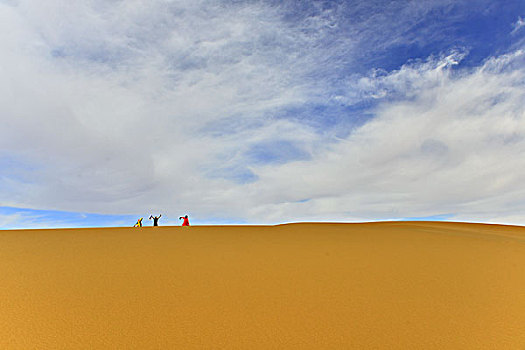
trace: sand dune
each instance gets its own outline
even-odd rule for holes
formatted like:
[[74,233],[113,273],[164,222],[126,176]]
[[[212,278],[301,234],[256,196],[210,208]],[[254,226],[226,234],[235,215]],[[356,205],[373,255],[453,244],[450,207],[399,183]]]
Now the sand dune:
[[525,228],[493,225],[420,222],[392,222],[359,224],[294,224],[271,227],[251,226],[229,227],[163,227],[0,231],[0,349],[368,349],[525,349]]

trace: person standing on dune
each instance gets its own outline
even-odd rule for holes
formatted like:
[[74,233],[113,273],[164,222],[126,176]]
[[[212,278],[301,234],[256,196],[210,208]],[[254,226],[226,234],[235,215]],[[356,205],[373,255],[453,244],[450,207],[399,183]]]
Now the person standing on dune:
[[158,221],[161,216],[163,215],[161,214],[157,217],[156,217],[152,215],[151,214],[149,218],[150,220],[153,219],[153,226],[158,226]]
[[140,218],[134,226],[135,227],[142,227],[142,222],[143,218]]
[[188,215],[183,216],[185,217],[180,216],[182,217],[179,217],[179,219],[184,219],[182,226],[190,226],[189,222]]

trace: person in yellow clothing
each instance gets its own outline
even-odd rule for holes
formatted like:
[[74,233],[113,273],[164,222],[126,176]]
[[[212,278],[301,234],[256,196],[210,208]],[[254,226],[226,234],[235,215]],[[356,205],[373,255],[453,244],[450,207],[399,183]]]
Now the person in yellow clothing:
[[141,217],[134,226],[135,227],[142,227],[142,222],[143,218]]

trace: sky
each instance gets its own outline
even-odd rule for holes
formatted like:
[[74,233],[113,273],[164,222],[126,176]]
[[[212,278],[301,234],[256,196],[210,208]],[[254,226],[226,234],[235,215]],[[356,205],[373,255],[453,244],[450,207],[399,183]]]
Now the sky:
[[274,224],[303,221],[450,220],[525,225],[525,3],[521,0],[349,0],[345,1],[203,0],[84,0],[0,0],[0,229],[31,228],[132,226],[139,217],[162,214],[161,225],[179,225],[179,216],[188,214],[192,224]]

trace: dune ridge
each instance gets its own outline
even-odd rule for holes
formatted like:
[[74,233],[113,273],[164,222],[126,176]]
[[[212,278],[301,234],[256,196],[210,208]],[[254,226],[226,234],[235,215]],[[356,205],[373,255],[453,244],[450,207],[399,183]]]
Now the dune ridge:
[[525,228],[516,226],[439,222],[379,222],[352,224],[302,223],[273,226],[215,226],[18,230],[0,230],[0,349],[102,349],[115,348],[138,349],[277,349],[525,349]]

